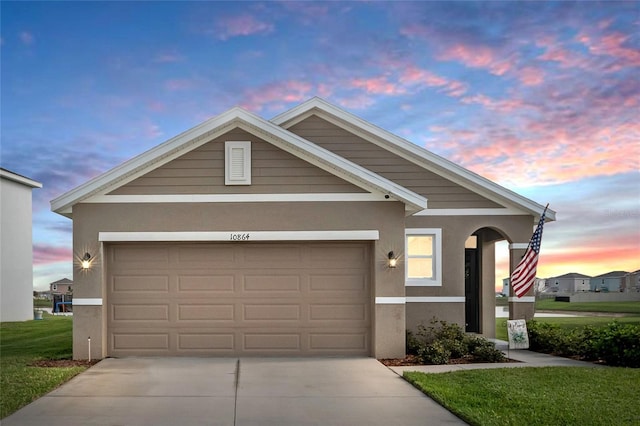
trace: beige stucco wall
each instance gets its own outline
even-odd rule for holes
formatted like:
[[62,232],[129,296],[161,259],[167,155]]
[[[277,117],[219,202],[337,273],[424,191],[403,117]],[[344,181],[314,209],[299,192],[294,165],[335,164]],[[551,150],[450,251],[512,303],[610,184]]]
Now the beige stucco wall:
[[[406,228],[438,228],[442,230],[442,286],[424,287],[406,287],[406,297],[465,297],[464,263],[465,259],[465,240],[477,230],[487,230],[480,233],[478,247],[482,247],[480,259],[481,292],[480,333],[491,338],[495,335],[495,256],[494,252],[496,231],[510,242],[526,242],[531,236],[533,224],[533,216],[490,216],[414,216],[406,219]],[[407,329],[414,330],[420,323],[427,325],[433,317],[450,322],[454,322],[464,327],[465,310],[463,302],[432,302],[428,303],[407,303]],[[519,303],[519,310],[525,309],[527,304]]]
[[[374,243],[372,266],[373,292],[371,299],[373,305],[376,297],[404,297],[404,272],[399,268],[391,271],[387,267],[387,253],[394,248],[404,246],[404,204],[392,201],[382,202],[341,202],[247,203],[121,204],[78,204],[73,208],[74,238],[74,253],[77,258],[88,251],[95,259],[89,272],[74,267],[74,298],[103,298],[103,306],[74,306],[74,359],[84,359],[88,357],[87,337],[91,337],[91,358],[100,358],[106,356],[106,314],[105,273],[98,233],[142,231],[150,232],[191,231],[260,231],[335,230],[379,230],[379,240]],[[372,311],[374,315],[372,327],[373,347],[372,357],[396,357],[404,355],[405,345],[404,324],[405,320],[404,305],[376,305]]]

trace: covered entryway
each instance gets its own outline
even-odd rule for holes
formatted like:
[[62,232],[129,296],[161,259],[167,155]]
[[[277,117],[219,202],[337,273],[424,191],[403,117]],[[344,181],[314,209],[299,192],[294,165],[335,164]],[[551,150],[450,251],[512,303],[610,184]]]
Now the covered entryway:
[[317,242],[263,243],[230,242],[226,243],[112,243],[105,245],[107,277],[108,356],[129,356],[329,355],[371,355],[371,270],[370,243]]

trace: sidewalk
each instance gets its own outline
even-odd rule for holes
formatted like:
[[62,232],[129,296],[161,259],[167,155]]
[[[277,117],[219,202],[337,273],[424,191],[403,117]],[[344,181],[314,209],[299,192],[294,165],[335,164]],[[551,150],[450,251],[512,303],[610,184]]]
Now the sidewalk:
[[496,348],[502,350],[508,358],[520,362],[498,363],[486,363],[443,365],[428,365],[387,367],[402,377],[404,371],[417,371],[427,373],[441,373],[453,371],[483,369],[508,368],[557,366],[572,367],[606,368],[606,366],[545,354],[534,352],[527,350],[508,350],[508,342],[496,339],[488,339],[496,342]]

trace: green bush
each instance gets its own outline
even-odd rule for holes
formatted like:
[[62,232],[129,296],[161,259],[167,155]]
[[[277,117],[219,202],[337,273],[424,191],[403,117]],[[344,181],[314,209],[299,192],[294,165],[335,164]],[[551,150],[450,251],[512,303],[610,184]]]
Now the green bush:
[[428,364],[446,364],[450,359],[468,357],[471,361],[484,362],[499,362],[504,361],[504,354],[495,348],[495,344],[479,336],[466,334],[459,325],[438,320],[434,318],[429,326],[419,325],[415,334],[407,332],[407,353],[417,355],[422,362]]
[[578,357],[585,360],[600,360],[608,365],[638,368],[640,367],[640,327],[632,324],[624,324],[614,321],[603,327],[597,328],[586,326],[581,329],[565,330],[551,324],[541,323],[532,320],[527,322],[531,350],[544,353],[549,353],[561,356],[572,357]]

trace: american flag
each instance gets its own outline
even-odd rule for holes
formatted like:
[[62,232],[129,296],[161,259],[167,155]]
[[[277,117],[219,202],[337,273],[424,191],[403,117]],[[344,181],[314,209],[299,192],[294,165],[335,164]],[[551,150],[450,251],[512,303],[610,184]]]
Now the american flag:
[[526,294],[533,285],[535,281],[539,256],[541,241],[547,206],[544,210],[539,222],[522,259],[511,275],[510,282],[515,294],[519,298]]

